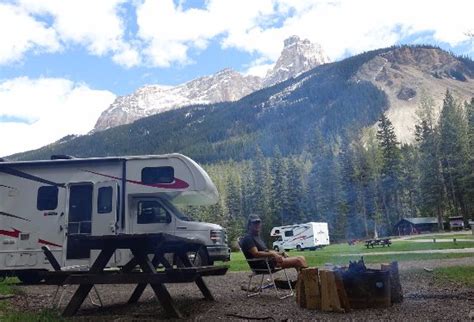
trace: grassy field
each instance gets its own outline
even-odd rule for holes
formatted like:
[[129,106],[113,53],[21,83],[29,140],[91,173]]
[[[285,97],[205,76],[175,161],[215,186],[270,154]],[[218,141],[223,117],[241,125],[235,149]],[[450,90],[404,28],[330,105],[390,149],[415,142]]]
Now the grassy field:
[[419,236],[411,238],[410,239],[410,240],[429,239],[434,239],[432,238],[441,239],[454,239],[452,238],[461,239],[470,239],[474,241],[474,235],[470,232],[468,233],[464,234],[440,234],[425,236]]
[[[359,259],[363,256],[366,263],[384,263],[394,261],[423,260],[434,259],[442,259],[468,257],[474,257],[474,253],[437,253],[429,254],[409,253],[408,251],[421,250],[456,249],[469,248],[474,247],[473,242],[441,243],[400,241],[393,243],[391,247],[378,247],[367,249],[363,244],[359,244],[352,246],[345,244],[335,244],[313,251],[305,251],[301,252],[293,251],[289,252],[289,256],[296,256],[301,255],[305,256],[309,266],[321,266],[327,263],[342,265],[347,265],[349,261]],[[248,266],[242,253],[236,252],[231,254],[230,270],[237,271],[248,270]],[[406,254],[364,255],[377,252],[393,252],[391,251],[407,251]]]
[[474,287],[474,267],[470,266],[458,266],[456,267],[442,268],[438,268],[434,270],[437,279],[460,283],[464,284],[466,286]]

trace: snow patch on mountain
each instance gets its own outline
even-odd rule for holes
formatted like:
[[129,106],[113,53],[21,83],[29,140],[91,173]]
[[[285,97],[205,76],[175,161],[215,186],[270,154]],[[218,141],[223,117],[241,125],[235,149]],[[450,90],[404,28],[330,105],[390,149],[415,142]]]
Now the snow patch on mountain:
[[231,69],[225,69],[215,74],[199,78],[177,86],[149,85],[141,88],[129,95],[117,97],[115,101],[102,113],[97,121],[93,131],[100,131],[120,125],[131,123],[141,118],[190,105],[210,104],[229,101],[235,101],[262,88],[273,85],[294,77],[319,65],[330,62],[319,45],[313,44],[307,39],[302,40],[297,36],[292,36],[284,41],[284,47],[280,57],[274,66],[263,79],[257,76],[245,76]]

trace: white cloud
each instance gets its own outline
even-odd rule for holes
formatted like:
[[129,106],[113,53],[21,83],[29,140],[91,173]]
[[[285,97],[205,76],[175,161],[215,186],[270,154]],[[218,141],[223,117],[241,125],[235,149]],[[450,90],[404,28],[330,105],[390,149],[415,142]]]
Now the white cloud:
[[113,102],[115,95],[108,91],[91,90],[87,85],[74,83],[66,79],[54,78],[46,78],[32,79],[21,77],[0,83],[0,116],[27,120],[29,122],[0,122],[0,137],[2,138],[0,146],[0,157],[23,151],[38,148],[57,140],[69,134],[85,134],[93,127],[101,112]]
[[295,34],[321,44],[332,59],[338,59],[348,53],[353,54],[398,43],[406,37],[418,33],[432,33],[434,40],[456,46],[469,41],[465,31],[473,30],[474,24],[471,15],[474,10],[474,2],[470,0],[435,1],[413,0],[382,1],[368,0],[272,0],[239,0],[231,1],[209,0],[203,9],[185,9],[171,0],[144,0],[137,10],[137,23],[139,27],[139,36],[146,42],[148,61],[155,65],[167,67],[174,63],[186,63],[189,59],[189,51],[193,48],[201,49],[218,36],[223,48],[233,48],[260,55],[259,59],[275,61],[280,53],[284,39]]
[[[0,63],[21,59],[26,51],[57,51],[72,44],[84,46],[93,55],[109,55],[114,62],[125,67],[133,67],[144,63],[150,66],[167,67],[177,64],[182,65],[191,63],[190,52],[205,50],[212,42],[218,40],[222,48],[233,48],[256,55],[257,59],[275,61],[280,53],[284,39],[292,34],[320,43],[332,60],[339,59],[348,53],[353,54],[363,51],[393,45],[408,36],[418,33],[431,33],[434,39],[454,46],[469,44],[466,32],[474,29],[474,21],[471,16],[474,11],[474,2],[470,0],[430,1],[422,0],[257,0],[206,0],[202,8],[184,8],[182,4],[187,1],[159,0],[19,0],[0,6]],[[137,31],[131,26],[130,22],[136,23]],[[136,22],[132,14],[136,9]]]
[[61,49],[61,45],[66,48],[70,45],[82,45],[93,55],[101,56],[110,54],[115,62],[126,67],[136,66],[140,61],[137,49],[123,39],[127,27],[121,15],[121,6],[127,1],[123,0],[70,0],[66,1],[60,0],[18,0],[15,5],[0,5],[0,63],[21,59],[25,52],[43,50],[54,52]]
[[61,46],[57,39],[57,35],[54,29],[46,26],[42,23],[37,21],[33,18],[24,10],[18,7],[12,5],[0,3],[0,64],[10,63],[11,62],[21,60],[26,52],[33,49],[36,51],[53,52],[59,50]]

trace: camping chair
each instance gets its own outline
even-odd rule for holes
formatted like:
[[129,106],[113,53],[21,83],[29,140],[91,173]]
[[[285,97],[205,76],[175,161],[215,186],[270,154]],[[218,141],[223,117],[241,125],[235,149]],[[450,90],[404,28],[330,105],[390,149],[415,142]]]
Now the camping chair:
[[[279,299],[284,299],[293,296],[294,294],[292,286],[287,274],[286,270],[283,268],[277,268],[270,262],[268,258],[249,258],[248,259],[246,255],[246,260],[252,272],[249,276],[249,279],[247,287],[247,297],[252,297],[258,295],[265,289],[270,287],[274,288]],[[283,294],[281,295],[277,287],[273,274],[282,270],[284,272],[289,289],[289,293]],[[251,283],[253,278],[259,275],[261,276],[260,284],[256,290],[251,290]],[[263,285],[265,275],[269,275],[271,280],[271,284]],[[240,239],[238,243],[241,249]]]
[[[86,267],[78,265],[71,266],[61,267],[48,246],[42,246],[43,252],[49,262],[55,271],[63,271],[80,270]],[[60,307],[67,284],[65,285],[58,285],[53,297],[52,302],[52,306],[58,308]],[[102,307],[103,305],[101,298],[94,284],[93,288],[99,301],[99,304],[95,303],[92,297],[90,291],[88,295],[91,302],[94,306]],[[57,305],[54,305],[56,299],[60,288],[62,289]]]

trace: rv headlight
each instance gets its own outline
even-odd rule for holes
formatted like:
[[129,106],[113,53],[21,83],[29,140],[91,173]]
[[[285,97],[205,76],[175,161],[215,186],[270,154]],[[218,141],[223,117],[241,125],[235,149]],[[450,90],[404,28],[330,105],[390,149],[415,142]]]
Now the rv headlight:
[[223,239],[223,234],[225,234],[226,233],[221,230],[210,230],[210,239],[215,243],[222,243]]

